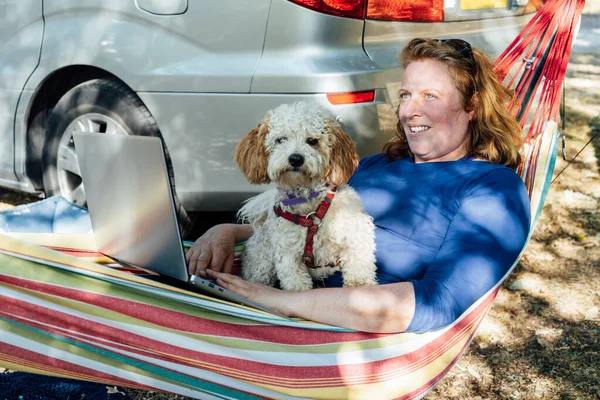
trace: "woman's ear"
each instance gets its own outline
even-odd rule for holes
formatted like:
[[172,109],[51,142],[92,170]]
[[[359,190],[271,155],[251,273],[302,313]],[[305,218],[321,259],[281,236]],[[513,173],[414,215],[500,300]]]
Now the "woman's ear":
[[234,159],[242,172],[251,184],[266,184],[271,183],[267,172],[268,162],[268,157],[266,148],[264,143],[268,130],[267,124],[263,122],[247,134],[237,145]]
[[350,179],[357,167],[359,162],[354,141],[344,132],[339,124],[331,120],[326,129],[329,135],[330,149],[329,165],[326,170],[325,179],[330,186],[335,187],[347,183]]
[[479,94],[477,91],[471,98],[469,102],[467,110],[469,117],[469,121],[473,121],[477,119],[478,115],[477,116],[477,111],[480,105],[480,99]]

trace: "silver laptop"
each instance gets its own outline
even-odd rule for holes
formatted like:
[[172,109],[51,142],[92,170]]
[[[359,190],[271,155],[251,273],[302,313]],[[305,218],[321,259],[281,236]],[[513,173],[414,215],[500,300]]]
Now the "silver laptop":
[[141,267],[161,275],[156,280],[263,310],[284,317],[283,315],[219,286],[211,281],[189,275],[177,218],[161,138],[114,134],[77,133],[73,135],[81,174],[83,181],[95,239],[98,251],[122,263]]

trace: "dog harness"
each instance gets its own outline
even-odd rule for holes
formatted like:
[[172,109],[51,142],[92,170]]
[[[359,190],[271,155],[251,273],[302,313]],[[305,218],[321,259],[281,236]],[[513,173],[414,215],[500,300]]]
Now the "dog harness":
[[[327,212],[335,195],[336,187],[328,191],[328,192],[315,211],[305,216],[291,213],[283,210],[279,202],[274,207],[274,211],[276,215],[296,224],[302,226],[307,227],[306,241],[302,258],[305,264],[309,268],[320,268],[323,266],[316,266],[314,260],[313,241],[324,216]],[[330,262],[324,266],[330,266],[332,267],[336,265],[334,262]]]

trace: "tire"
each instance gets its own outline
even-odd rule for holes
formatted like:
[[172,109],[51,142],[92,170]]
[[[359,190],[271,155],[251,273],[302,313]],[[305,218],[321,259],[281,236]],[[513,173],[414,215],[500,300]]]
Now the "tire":
[[[42,158],[43,178],[43,185],[46,197],[60,195],[77,204],[83,206],[87,204],[77,161],[72,134],[76,126],[78,131],[102,133],[162,137],[155,120],[135,92],[116,79],[95,79],[79,84],[69,91],[59,100],[49,117],[44,143],[44,150]],[[176,195],[174,174],[169,154],[163,140],[164,149],[182,237],[185,237],[192,228],[192,222]]]

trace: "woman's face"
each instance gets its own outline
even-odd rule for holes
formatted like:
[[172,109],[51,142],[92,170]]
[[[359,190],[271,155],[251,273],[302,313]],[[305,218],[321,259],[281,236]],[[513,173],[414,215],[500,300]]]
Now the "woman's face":
[[399,119],[405,131],[409,147],[415,158],[415,162],[450,161],[459,159],[467,154],[467,143],[469,138],[468,127],[469,120],[473,117],[474,111],[468,112],[462,107],[461,94],[452,82],[448,67],[439,61],[428,59],[410,62],[404,72],[400,96]]

